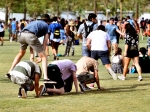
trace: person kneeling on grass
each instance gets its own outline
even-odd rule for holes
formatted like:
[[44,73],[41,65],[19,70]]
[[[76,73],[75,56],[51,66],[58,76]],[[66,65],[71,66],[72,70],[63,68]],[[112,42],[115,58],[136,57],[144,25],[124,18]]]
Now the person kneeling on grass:
[[[75,86],[76,92],[78,92],[78,84],[76,76],[76,66],[71,60],[65,59],[63,60],[57,60],[50,63],[47,68],[48,78],[49,78],[57,83],[55,85],[50,83],[49,82],[45,82],[45,86],[44,84],[42,91],[40,95],[43,95],[44,93],[48,93],[49,95],[54,94],[64,94],[65,92],[69,92],[73,89],[72,88],[73,81]],[[55,86],[55,89],[54,87]]]
[[[7,74],[6,77],[7,77],[14,83],[20,85],[19,92],[18,91],[18,96],[19,98],[23,97],[21,98],[26,98],[27,96],[27,91],[33,91],[35,88],[36,97],[39,97],[39,95],[43,87],[43,86],[42,84],[39,88],[39,79],[41,78],[42,74],[40,66],[34,62],[28,61],[22,61],[18,63],[13,69],[10,73],[11,74]],[[34,84],[33,82],[34,80]]]
[[102,90],[105,88],[101,87],[100,86],[100,85],[98,73],[98,63],[95,59],[88,57],[85,56],[83,57],[79,60],[78,60],[76,64],[77,68],[76,74],[77,76],[78,81],[80,82],[79,86],[82,92],[85,91],[86,91],[90,90],[90,88],[85,85],[88,84],[96,82],[98,89],[98,90],[102,89]]

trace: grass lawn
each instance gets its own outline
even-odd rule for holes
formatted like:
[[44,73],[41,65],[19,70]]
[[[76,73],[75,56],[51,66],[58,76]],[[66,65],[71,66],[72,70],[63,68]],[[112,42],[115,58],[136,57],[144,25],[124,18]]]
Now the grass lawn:
[[[128,74],[127,76],[127,80],[123,81],[118,80],[114,81],[111,76],[107,73],[106,69],[102,65],[100,61],[99,72],[100,82],[101,86],[105,88],[105,90],[103,91],[98,91],[96,87],[91,91],[86,92],[82,94],[76,94],[75,91],[74,86],[71,93],[66,94],[58,96],[59,95],[40,97],[42,98],[36,98],[34,97],[35,93],[34,91],[32,92],[28,92],[28,96],[26,99],[18,98],[17,97],[18,90],[19,86],[15,84],[14,84],[4,76],[8,71],[11,65],[14,58],[18,52],[19,50],[19,43],[15,42],[13,42],[5,41],[4,46],[0,46],[0,102],[0,112],[149,112],[150,110],[150,105],[149,107],[150,99],[150,73],[148,74],[143,74],[143,81],[138,83],[137,78],[138,74]],[[77,62],[78,59],[81,58],[81,45],[77,46],[75,46],[75,56],[73,57],[60,57],[60,59],[62,59],[66,58],[70,59],[74,62]],[[64,52],[65,46],[60,46],[59,48],[59,52],[60,54],[64,54]],[[27,50],[27,52],[25,56],[24,56],[22,60],[29,60],[29,50]],[[146,39],[142,41],[140,41],[140,46],[146,46]],[[123,40],[120,40],[120,47],[123,48],[124,44]],[[48,61],[51,62],[53,59],[51,54]],[[41,78],[40,83],[41,84],[43,84]]]

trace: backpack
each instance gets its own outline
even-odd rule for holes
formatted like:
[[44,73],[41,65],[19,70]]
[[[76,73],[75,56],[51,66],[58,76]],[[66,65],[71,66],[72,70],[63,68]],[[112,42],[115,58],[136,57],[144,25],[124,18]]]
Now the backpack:
[[90,33],[91,32],[93,31],[94,22],[92,25],[88,26],[86,25],[88,24],[84,23],[85,31],[85,38],[87,38],[87,37]]
[[60,28],[56,27],[55,31],[54,32],[54,37],[55,39],[59,39],[60,37]]
[[20,26],[21,30],[25,27],[25,23],[23,22],[22,21]]
[[146,24],[146,22],[144,20],[140,22],[141,28],[145,28]]

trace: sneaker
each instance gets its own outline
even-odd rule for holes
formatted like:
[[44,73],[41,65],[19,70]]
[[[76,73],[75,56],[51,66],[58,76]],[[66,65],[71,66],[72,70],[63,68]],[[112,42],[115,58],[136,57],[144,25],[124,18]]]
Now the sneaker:
[[117,79],[124,80],[125,80],[125,77],[122,75],[117,77],[119,78]]
[[12,36],[10,39],[10,42],[14,41],[13,40]]
[[143,80],[142,77],[138,77],[138,81],[142,81]]
[[44,79],[43,83],[54,84],[58,83],[57,82],[49,80],[46,80]]
[[22,98],[26,98],[27,96],[26,92],[24,88],[21,88],[21,92]]
[[85,90],[85,88],[83,84],[79,84],[80,89],[83,93]]
[[42,96],[45,92],[46,94],[46,89],[45,84],[42,88],[41,86],[41,89],[39,93],[39,96]]
[[92,89],[86,86],[85,89],[85,91],[90,91]]
[[91,89],[94,88],[94,83],[90,84],[89,88]]
[[110,76],[111,75],[114,80],[117,80],[117,76],[112,69],[107,71],[109,72]]
[[5,76],[6,78],[11,79],[11,76],[8,72]]

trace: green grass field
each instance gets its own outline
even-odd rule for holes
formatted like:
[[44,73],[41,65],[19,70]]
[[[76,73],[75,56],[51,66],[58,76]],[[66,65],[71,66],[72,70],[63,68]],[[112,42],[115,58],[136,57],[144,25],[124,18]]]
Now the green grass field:
[[[11,65],[14,58],[18,52],[19,50],[19,43],[15,42],[13,42],[5,41],[4,46],[0,46],[0,112],[149,112],[150,110],[150,105],[149,107],[150,99],[150,73],[148,74],[143,74],[143,81],[138,83],[137,79],[138,75],[136,74],[128,74],[127,76],[127,80],[123,81],[118,80],[116,81],[115,82],[107,72],[103,65],[102,67],[101,61],[99,61],[100,65],[99,68],[99,72],[100,82],[101,86],[105,88],[105,90],[103,91],[98,91],[96,87],[91,91],[86,92],[82,94],[76,94],[75,91],[74,86],[72,92],[67,94],[61,95],[47,96],[39,98],[34,97],[35,93],[34,91],[32,92],[28,92],[28,96],[26,99],[18,98],[17,95],[19,86],[13,83],[5,77],[5,75],[8,71]],[[75,55],[74,57],[68,56],[70,57],[60,57],[60,59],[62,59],[66,58],[70,59],[74,62],[77,62],[78,59],[81,58],[81,45],[77,46],[75,46]],[[61,54],[65,54],[64,53],[65,46],[60,45],[59,50],[60,55]],[[29,60],[29,49],[28,49],[25,55],[22,60]],[[142,41],[140,41],[140,46],[146,46],[146,39]],[[121,39],[119,47],[123,48],[124,44],[123,39],[122,41]],[[48,61],[50,62],[53,60],[52,56],[51,54]],[[41,84],[43,84],[41,78],[40,83]]]

